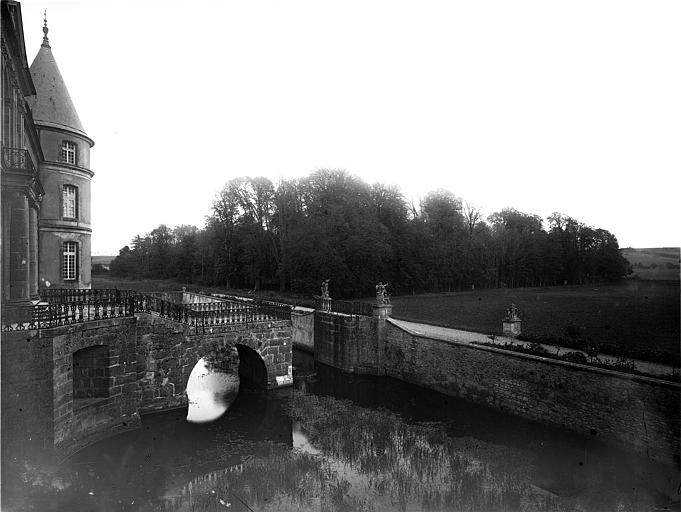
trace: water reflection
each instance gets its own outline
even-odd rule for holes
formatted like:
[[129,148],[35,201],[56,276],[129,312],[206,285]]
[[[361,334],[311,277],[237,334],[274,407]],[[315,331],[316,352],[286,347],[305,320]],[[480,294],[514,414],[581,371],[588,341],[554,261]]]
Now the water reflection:
[[233,403],[239,391],[240,379],[238,374],[229,374],[211,369],[205,359],[201,358],[197,363],[190,374],[187,385],[188,407],[187,421],[195,423],[203,423],[213,421],[223,415]]
[[578,438],[386,379],[347,376],[320,366],[304,376],[296,374],[297,388],[272,392],[242,390],[227,414],[213,423],[193,424],[185,422],[183,413],[176,411],[145,417],[142,431],[123,434],[85,449],[47,477],[27,480],[14,504],[19,506],[2,510],[62,510],[271,511],[306,510],[385,511],[389,510],[418,511],[462,510],[473,511],[592,510],[636,511],[679,506],[676,491],[678,468],[666,467],[601,446],[597,441]]

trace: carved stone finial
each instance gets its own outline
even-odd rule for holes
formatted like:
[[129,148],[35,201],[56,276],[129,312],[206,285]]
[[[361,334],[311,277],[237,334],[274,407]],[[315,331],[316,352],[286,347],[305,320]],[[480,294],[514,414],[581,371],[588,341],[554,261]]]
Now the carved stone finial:
[[323,300],[327,300],[331,299],[329,293],[329,279],[327,279],[321,282],[321,299]]
[[44,34],[43,41],[41,46],[44,47],[50,48],[48,36],[49,28],[48,30],[46,15],[46,9],[44,12],[44,25],[42,29],[42,30]]
[[507,322],[516,322],[520,321],[520,317],[518,315],[518,308],[515,304],[511,304],[506,310],[506,314],[504,317],[504,321]]
[[512,303],[508,309],[507,307],[506,313],[504,319],[504,321],[509,321],[513,322],[515,321],[519,321],[520,319],[518,315],[518,309],[516,305]]

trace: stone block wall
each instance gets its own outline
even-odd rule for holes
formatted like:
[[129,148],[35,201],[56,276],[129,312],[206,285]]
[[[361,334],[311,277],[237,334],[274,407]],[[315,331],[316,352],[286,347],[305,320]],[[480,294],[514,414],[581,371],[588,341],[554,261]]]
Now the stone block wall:
[[294,348],[312,353],[314,352],[314,310],[308,311],[294,311],[292,314],[292,318],[293,336],[292,340]]
[[267,380],[266,385],[268,389],[292,384],[291,321],[263,322],[246,326],[239,324],[215,327],[212,332],[198,333],[188,326],[148,315],[139,315],[138,336],[138,391],[140,395],[140,412],[143,413],[187,405],[186,386],[191,372],[198,361],[204,357],[210,362],[222,364],[225,371],[237,372],[239,363],[238,354],[235,348],[237,344],[246,346],[259,354],[267,368]]
[[109,347],[106,345],[98,345],[82,349],[73,353],[73,400],[97,397],[107,397],[109,392]]
[[0,386],[2,455],[3,464],[34,459],[51,450],[54,442],[54,419],[52,413],[53,368],[51,339],[42,338],[34,331],[21,331],[17,332],[2,332],[0,345],[2,386]]
[[316,311],[314,315],[314,348],[315,360],[348,372],[367,374],[383,374],[380,362],[379,341],[377,331],[377,321],[375,317],[342,314]]
[[276,321],[222,326],[205,333],[198,333],[185,325],[145,314],[135,317],[113,318],[37,331],[2,332],[2,437],[3,459],[18,461],[33,459],[45,461],[62,458],[95,441],[140,426],[140,414],[187,405],[186,387],[190,373],[201,358],[227,372],[236,372],[239,365],[237,346],[247,347],[265,370],[262,385],[269,389],[292,384],[292,330],[290,321]]
[[[51,340],[53,367],[54,444],[58,456],[67,456],[90,443],[122,431],[138,428],[140,421],[137,405],[137,323],[135,317],[102,320],[78,325],[66,326],[39,332],[40,337]],[[95,391],[79,390],[78,367],[74,368],[74,354],[83,349],[99,364],[105,365],[98,368],[92,381],[95,386]],[[106,352],[107,358],[101,357]]]
[[561,427],[589,436],[596,436],[605,442],[624,446],[664,462],[679,462],[680,388],[678,384],[519,353],[511,353],[494,348],[436,340],[414,335],[388,322],[383,366],[387,375],[453,396],[466,399],[536,421]]

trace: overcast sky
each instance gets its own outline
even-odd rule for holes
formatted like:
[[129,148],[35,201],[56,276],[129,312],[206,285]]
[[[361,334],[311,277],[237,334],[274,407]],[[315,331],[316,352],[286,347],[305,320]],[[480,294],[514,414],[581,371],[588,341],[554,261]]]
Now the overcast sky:
[[370,183],[396,184],[415,203],[430,190],[443,187],[489,214],[508,206],[544,217],[556,210],[616,234],[622,247],[680,246],[678,177],[681,166],[681,1],[493,1],[355,0],[92,1],[27,0],[21,3],[29,65],[42,42],[42,11],[46,8],[51,47],[86,131],[97,143],[92,151],[92,254],[115,254],[137,234],[144,234],[162,223],[203,225],[214,197],[227,181],[237,176],[301,177],[321,168],[345,169]]

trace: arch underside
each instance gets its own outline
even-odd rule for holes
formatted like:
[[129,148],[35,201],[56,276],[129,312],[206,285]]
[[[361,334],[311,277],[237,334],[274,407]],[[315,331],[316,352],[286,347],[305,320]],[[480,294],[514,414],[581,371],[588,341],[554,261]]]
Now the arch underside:
[[268,385],[268,372],[266,364],[258,352],[248,346],[240,344],[235,344],[238,353],[240,362],[239,365],[239,375],[243,383],[262,389],[267,389]]

